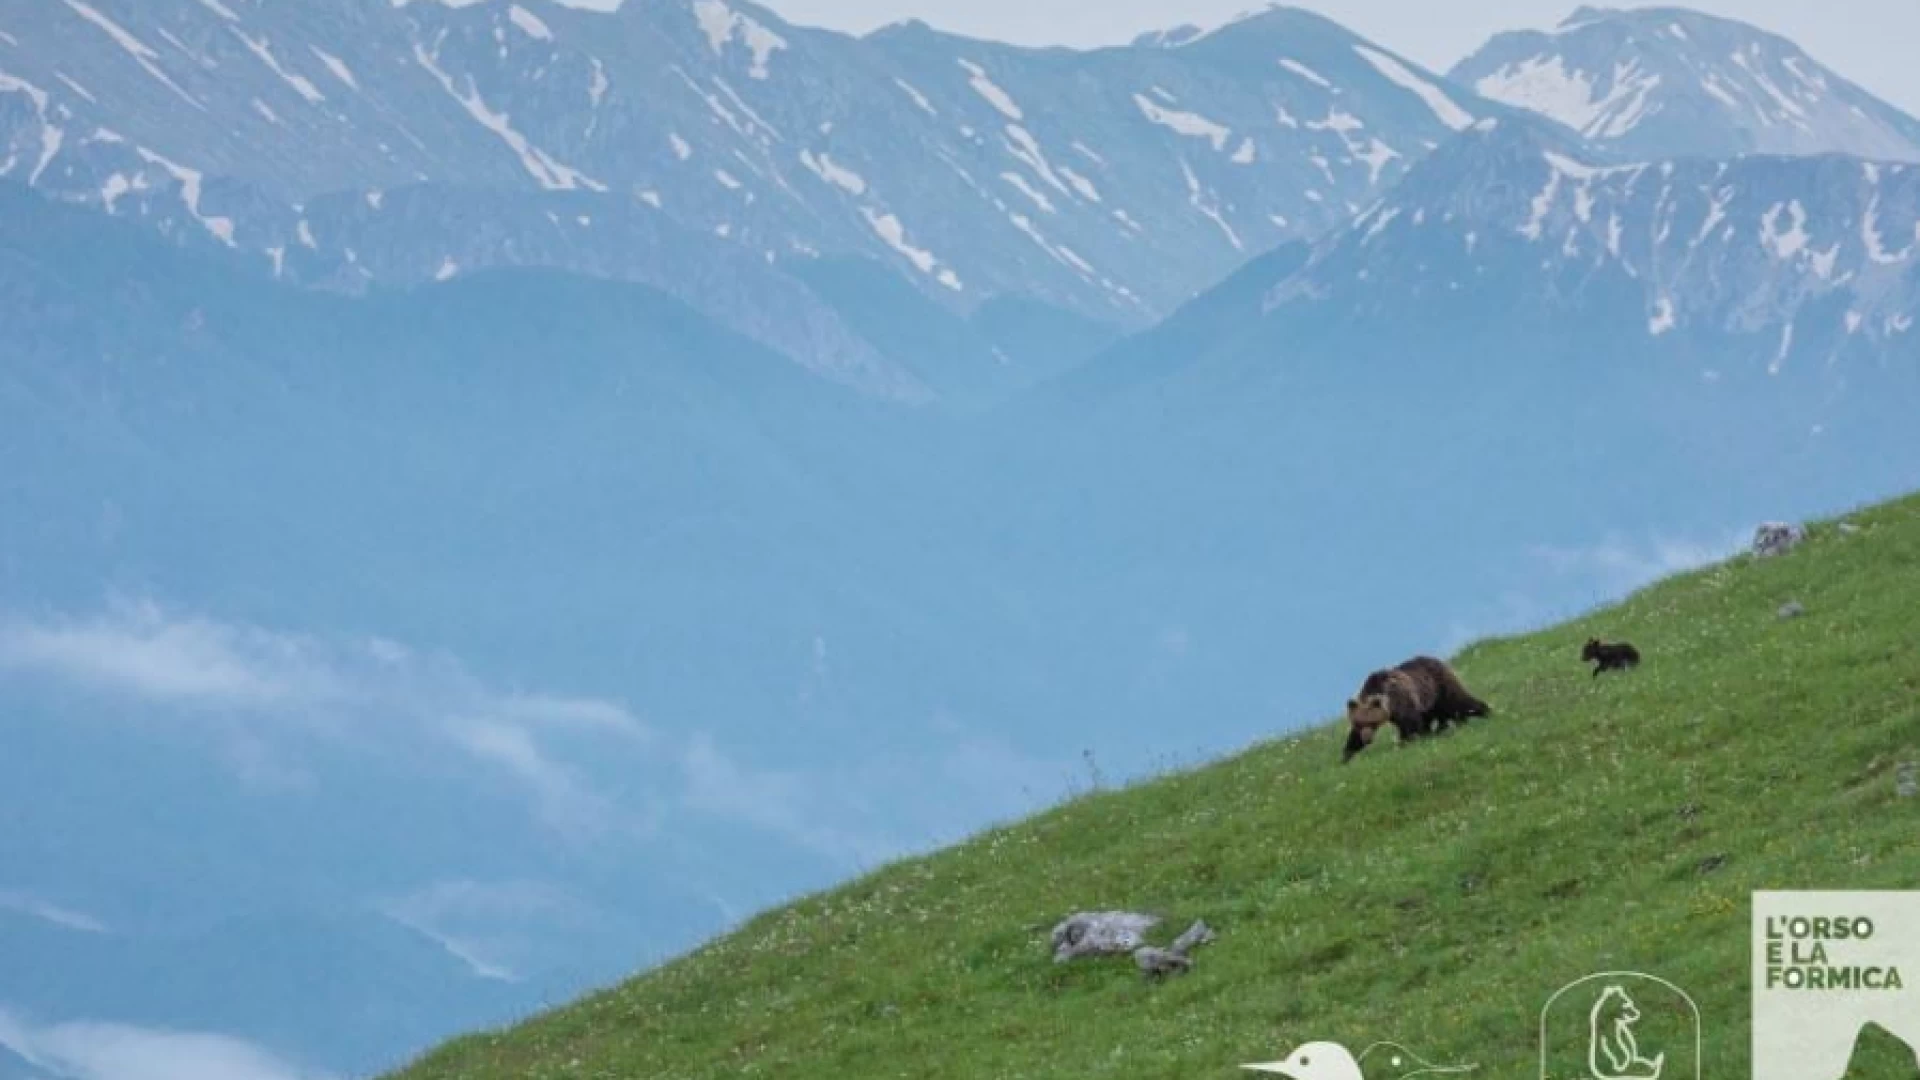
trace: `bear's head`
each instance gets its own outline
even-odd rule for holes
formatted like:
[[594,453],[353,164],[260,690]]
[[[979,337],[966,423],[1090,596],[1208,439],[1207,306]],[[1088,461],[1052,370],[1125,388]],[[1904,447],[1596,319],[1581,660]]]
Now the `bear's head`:
[[1630,1025],[1639,1020],[1641,1015],[1639,1008],[1620,985],[1608,985],[1591,1010],[1595,1018],[1610,1018]]
[[1391,707],[1386,694],[1374,693],[1348,700],[1347,710],[1350,732],[1343,754],[1343,764],[1373,742],[1381,727],[1391,722]]
[[1589,638],[1583,647],[1581,657],[1583,661],[1592,661],[1600,658],[1602,644],[1598,639]]

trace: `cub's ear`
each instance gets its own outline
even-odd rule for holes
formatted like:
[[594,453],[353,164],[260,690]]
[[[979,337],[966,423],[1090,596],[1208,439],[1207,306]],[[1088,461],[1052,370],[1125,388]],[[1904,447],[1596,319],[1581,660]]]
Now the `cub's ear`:
[[1351,697],[1347,703],[1347,709],[1350,711],[1356,710],[1359,706],[1359,700]]

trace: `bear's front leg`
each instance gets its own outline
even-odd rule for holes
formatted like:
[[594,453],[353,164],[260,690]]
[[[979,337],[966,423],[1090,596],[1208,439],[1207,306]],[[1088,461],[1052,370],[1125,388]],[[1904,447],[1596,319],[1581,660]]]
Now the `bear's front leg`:
[[1343,765],[1347,763],[1367,745],[1360,732],[1357,728],[1350,728],[1348,737],[1344,746],[1341,761]]

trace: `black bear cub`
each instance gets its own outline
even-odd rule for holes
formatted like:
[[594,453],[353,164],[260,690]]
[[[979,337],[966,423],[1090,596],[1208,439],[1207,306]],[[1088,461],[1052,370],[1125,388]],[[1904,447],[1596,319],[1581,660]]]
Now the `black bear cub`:
[[1611,670],[1626,670],[1637,666],[1641,659],[1639,651],[1629,643],[1606,644],[1597,639],[1589,639],[1584,646],[1581,655],[1583,661],[1596,662],[1593,674],[1596,678],[1600,673]]

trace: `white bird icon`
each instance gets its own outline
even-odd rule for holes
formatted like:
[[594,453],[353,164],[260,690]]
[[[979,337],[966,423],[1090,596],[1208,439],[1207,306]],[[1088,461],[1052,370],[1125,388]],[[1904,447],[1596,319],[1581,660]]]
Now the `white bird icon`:
[[1372,1044],[1356,1056],[1340,1044],[1331,1042],[1311,1042],[1298,1047],[1284,1061],[1247,1064],[1240,1066],[1249,1071],[1283,1075],[1294,1080],[1366,1080],[1359,1061],[1381,1048],[1392,1051],[1388,1063],[1399,1080],[1432,1073],[1462,1073],[1474,1071],[1477,1065],[1443,1067],[1433,1066],[1396,1043],[1384,1042]]
[[1313,1042],[1299,1046],[1283,1061],[1242,1065],[1245,1070],[1283,1075],[1295,1080],[1365,1080],[1357,1059],[1345,1047],[1333,1042]]

